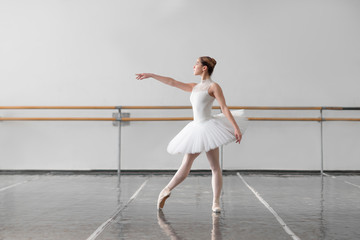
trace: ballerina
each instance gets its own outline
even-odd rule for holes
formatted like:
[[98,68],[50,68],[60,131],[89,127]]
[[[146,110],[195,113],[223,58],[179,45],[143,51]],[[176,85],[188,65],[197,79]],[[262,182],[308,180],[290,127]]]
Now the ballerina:
[[[171,195],[171,191],[184,180],[188,175],[195,159],[199,156],[201,152],[205,152],[211,168],[212,174],[213,201],[212,208],[212,212],[221,212],[220,203],[220,197],[222,186],[222,172],[219,161],[219,146],[232,142],[240,143],[248,122],[243,110],[229,112],[221,87],[210,78],[216,64],[216,60],[208,56],[204,56],[197,59],[196,63],[193,68],[194,76],[201,76],[201,81],[198,83],[186,83],[178,81],[172,78],[158,75],[151,73],[144,73],[136,74],[136,79],[141,80],[148,78],[153,78],[163,83],[191,93],[190,100],[192,105],[194,120],[185,126],[170,142],[166,150],[171,154],[181,153],[185,154],[181,165],[173,177],[164,189],[160,193],[158,199],[157,206],[158,210],[163,208],[166,200]],[[212,106],[215,98],[220,106],[222,113],[214,116],[211,115]]]

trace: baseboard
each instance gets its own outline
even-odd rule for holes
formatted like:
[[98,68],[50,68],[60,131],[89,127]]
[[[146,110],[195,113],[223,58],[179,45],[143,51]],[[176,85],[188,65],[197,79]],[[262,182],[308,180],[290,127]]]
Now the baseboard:
[[[0,170],[0,175],[47,175],[45,174],[54,175],[117,175],[117,170],[105,169],[99,169],[97,170]],[[320,170],[267,170],[235,169],[231,170],[223,170],[223,175],[235,175],[239,172],[240,174],[249,175],[314,175],[320,175]],[[120,174],[123,175],[173,175],[177,170],[155,170],[153,169],[149,170],[121,170]],[[323,172],[332,175],[360,175],[360,170],[332,170]],[[211,175],[211,170],[206,169],[204,170],[191,170],[190,175]]]

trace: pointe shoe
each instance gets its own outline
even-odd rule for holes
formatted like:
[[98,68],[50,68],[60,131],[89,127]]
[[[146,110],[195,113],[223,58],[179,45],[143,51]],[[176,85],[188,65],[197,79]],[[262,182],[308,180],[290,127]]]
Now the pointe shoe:
[[216,213],[220,213],[221,211],[221,207],[220,209],[219,203],[213,203],[212,208],[212,212]]
[[158,210],[162,209],[164,205],[167,198],[170,197],[171,193],[170,189],[166,187],[160,192],[157,203],[157,208]]

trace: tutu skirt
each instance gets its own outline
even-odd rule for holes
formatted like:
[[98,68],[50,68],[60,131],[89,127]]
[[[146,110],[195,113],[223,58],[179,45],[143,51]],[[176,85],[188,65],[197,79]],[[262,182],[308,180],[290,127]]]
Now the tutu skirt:
[[[220,146],[227,144],[236,140],[233,127],[227,118],[222,114],[217,114],[208,120],[199,122],[193,121],[187,124],[170,142],[166,150],[171,154],[182,153],[186,154],[191,153],[207,152]],[[246,129],[248,125],[248,120],[246,116],[245,118],[244,110],[239,110],[235,111],[231,111],[234,118],[239,127],[242,134],[244,134]]]

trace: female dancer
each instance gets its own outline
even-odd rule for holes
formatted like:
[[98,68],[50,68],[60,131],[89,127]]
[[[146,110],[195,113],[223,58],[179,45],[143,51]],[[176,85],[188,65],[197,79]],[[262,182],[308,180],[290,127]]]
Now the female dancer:
[[[215,59],[206,56],[198,58],[194,68],[194,75],[202,77],[200,83],[184,83],[171,78],[149,73],[136,74],[136,79],[141,80],[148,78],[153,78],[163,83],[191,93],[190,100],[192,104],[194,120],[184,127],[174,138],[169,144],[167,149],[169,153],[173,154],[178,153],[185,153],[181,166],[166,187],[160,192],[157,204],[158,209],[162,209],[166,200],[170,195],[172,190],[183,181],[188,175],[195,159],[201,152],[205,151],[212,171],[212,179],[213,199],[212,212],[221,212],[220,203],[220,197],[222,186],[222,173],[219,161],[219,146],[226,144],[233,141],[240,143],[247,124],[247,118],[243,116],[243,110],[230,112],[226,104],[224,96],[221,87],[210,78],[216,64]],[[211,111],[214,98],[219,103],[222,113],[211,117]]]

